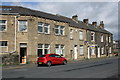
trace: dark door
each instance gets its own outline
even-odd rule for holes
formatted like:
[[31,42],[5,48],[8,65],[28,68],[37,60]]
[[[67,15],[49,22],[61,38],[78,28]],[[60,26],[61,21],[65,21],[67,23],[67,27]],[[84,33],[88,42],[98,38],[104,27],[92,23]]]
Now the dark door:
[[25,59],[26,54],[26,50],[27,52],[26,48],[20,48],[20,63],[24,63],[24,61],[26,58]]

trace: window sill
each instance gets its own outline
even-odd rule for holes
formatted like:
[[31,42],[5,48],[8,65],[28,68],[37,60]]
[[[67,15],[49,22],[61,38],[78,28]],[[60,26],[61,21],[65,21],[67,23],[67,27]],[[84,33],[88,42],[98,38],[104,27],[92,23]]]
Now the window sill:
[[79,39],[79,41],[85,41],[80,39]]

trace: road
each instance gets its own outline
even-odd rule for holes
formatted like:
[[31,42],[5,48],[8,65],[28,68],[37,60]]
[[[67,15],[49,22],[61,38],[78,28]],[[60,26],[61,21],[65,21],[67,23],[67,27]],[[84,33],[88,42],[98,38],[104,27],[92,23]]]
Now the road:
[[3,70],[2,75],[3,78],[108,78],[110,77],[118,74],[118,58],[116,57],[111,57],[113,58],[101,59],[97,59],[87,60],[79,61],[71,62],[66,65],[57,65],[49,67],[44,66],[38,67],[37,66],[26,68],[17,69]]

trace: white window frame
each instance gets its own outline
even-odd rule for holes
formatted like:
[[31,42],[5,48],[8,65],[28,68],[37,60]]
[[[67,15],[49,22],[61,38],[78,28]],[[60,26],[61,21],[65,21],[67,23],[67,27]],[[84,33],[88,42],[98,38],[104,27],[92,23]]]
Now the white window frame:
[[79,31],[79,39],[82,40],[83,40],[83,31]]
[[0,32],[4,32],[7,31],[7,20],[0,20],[1,21],[5,21],[5,23],[0,23],[0,25],[5,25],[5,27],[4,31],[0,31]]
[[[7,42],[6,44],[7,44],[6,46],[3,46],[1,45],[2,43],[0,44],[0,47],[8,47],[8,41],[0,41],[0,42]],[[5,43],[4,44],[5,44]]]
[[104,40],[104,34],[102,32],[100,36],[101,36],[101,42],[105,41]]
[[80,45],[80,56],[83,56],[84,55],[84,51],[83,53],[84,49],[84,46],[82,45]]
[[[44,24],[44,33],[46,34],[50,34],[50,24],[46,23]],[[45,28],[47,28],[47,33],[45,32]],[[49,26],[45,26],[47,24]]]
[[[90,39],[92,40],[90,41],[95,41],[95,32],[92,32],[91,33],[91,37],[93,36],[93,40],[92,39],[92,38]],[[93,33],[93,35],[92,34]]]
[[111,41],[111,36],[109,36],[109,44]]
[[[39,28],[38,29],[38,33],[43,33],[44,31],[44,24],[42,22],[38,22],[38,27],[43,27],[42,28],[42,32],[39,31]],[[40,26],[40,24],[41,24],[41,25]]]
[[[42,27],[42,32],[39,31],[38,29],[38,33],[50,34],[50,24],[47,23],[43,23],[43,22],[38,22],[38,27]],[[45,28],[47,28],[47,32],[45,32]],[[41,23],[41,25],[39,25],[39,23]],[[48,26],[45,25],[47,24]],[[39,28],[38,28],[39,29]]]
[[[21,32],[27,32],[28,28],[28,24],[27,20],[18,20],[18,31]],[[20,21],[25,21],[27,23],[25,24],[27,28],[26,29],[25,31],[20,31],[20,27],[19,29],[20,25],[19,27],[20,24],[21,26]]]
[[[65,27],[63,26],[55,25],[55,35],[65,35]],[[63,32],[63,34],[61,34],[61,29]],[[56,30],[58,30],[58,33],[56,33]],[[63,27],[63,29],[60,28]],[[56,29],[56,27],[57,27],[57,28]]]
[[[49,44],[40,44],[41,45],[43,46],[41,48],[38,47],[37,49],[42,49],[42,55],[44,55],[45,54],[45,49],[48,49],[48,54],[50,54],[50,45]],[[45,45],[48,45],[48,48],[45,48]],[[39,44],[38,44],[39,45]]]
[[[60,32],[59,30],[60,34],[60,35],[64,35],[65,29],[65,27],[64,26],[60,26]],[[62,32],[64,34],[61,34],[61,30]],[[62,29],[62,27],[63,27],[63,28]]]
[[73,39],[73,29],[70,29],[70,39]]
[[[65,55],[65,46],[61,44],[56,44],[55,47],[55,53],[61,55],[61,53],[64,57]],[[57,46],[57,47],[56,48],[56,46]]]

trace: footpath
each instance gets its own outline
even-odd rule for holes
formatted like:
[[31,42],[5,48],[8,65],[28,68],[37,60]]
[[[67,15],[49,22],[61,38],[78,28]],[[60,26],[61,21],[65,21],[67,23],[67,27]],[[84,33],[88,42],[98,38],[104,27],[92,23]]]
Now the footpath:
[[[12,65],[4,66],[1,68],[0,69],[5,70],[15,69],[28,68],[33,67],[37,67],[37,64],[33,63],[28,63],[30,64],[24,64]],[[74,63],[88,61],[88,60],[91,61],[103,59],[115,58],[115,56],[111,57],[109,57],[97,58],[88,59],[78,60],[68,60],[68,65],[70,63]]]

